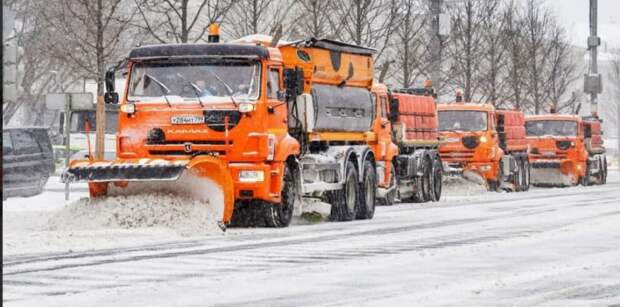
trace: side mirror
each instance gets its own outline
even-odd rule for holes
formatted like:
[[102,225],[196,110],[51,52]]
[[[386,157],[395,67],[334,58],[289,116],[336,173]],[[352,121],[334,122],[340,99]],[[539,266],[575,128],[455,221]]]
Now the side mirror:
[[114,70],[108,70],[105,75],[105,83],[106,91],[104,95],[104,100],[106,104],[118,104],[119,100],[119,95],[114,90],[115,77],[115,73]]
[[[399,111],[399,106],[398,99],[394,98],[391,98],[390,101],[390,107],[389,120],[392,122],[396,122],[398,121]],[[390,97],[392,97],[391,94]]]
[[592,136],[591,125],[589,124],[585,124],[584,127],[584,138],[591,138]]
[[297,96],[303,94],[304,85],[303,70],[298,67],[294,69],[284,69],[284,78],[286,98],[288,100],[292,99]]

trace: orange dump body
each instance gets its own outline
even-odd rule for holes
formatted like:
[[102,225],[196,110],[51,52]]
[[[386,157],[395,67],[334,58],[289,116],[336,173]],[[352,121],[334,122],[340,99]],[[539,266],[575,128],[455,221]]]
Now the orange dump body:
[[438,130],[437,107],[433,97],[429,96],[416,95],[403,93],[391,93],[394,101],[392,106],[398,108],[398,117],[395,123],[397,142],[402,143],[418,142],[419,143],[436,143],[438,139]]
[[517,151],[519,152],[526,151],[528,147],[525,128],[525,116],[522,111],[514,110],[498,110],[495,113],[497,122],[502,115],[504,119],[503,132],[499,132],[500,137],[505,137],[506,152],[513,152]]
[[[588,155],[584,141],[583,121],[580,117],[575,115],[555,114],[547,115],[535,115],[526,117],[527,139],[531,149],[532,182],[537,183],[546,184],[576,185],[585,174]],[[574,124],[575,129],[573,134],[559,135],[549,130],[542,132],[538,131],[537,123],[542,127],[545,122],[564,122]],[[557,171],[556,181],[551,180],[552,178],[546,179],[542,171]],[[537,170],[541,170],[540,175]]]
[[[442,161],[448,165],[450,169],[459,172],[473,172],[479,175],[487,181],[496,181],[498,176],[499,162],[504,153],[499,146],[498,134],[495,129],[495,109],[491,104],[455,103],[450,104],[439,104],[437,107],[441,124],[442,117],[451,114],[458,117],[457,112],[481,112],[480,117],[485,119],[486,126],[476,131],[464,131],[440,126],[439,136],[443,138],[444,143],[440,145],[439,150]],[[453,112],[455,113],[442,113],[444,112]],[[449,119],[442,119],[448,122]]]

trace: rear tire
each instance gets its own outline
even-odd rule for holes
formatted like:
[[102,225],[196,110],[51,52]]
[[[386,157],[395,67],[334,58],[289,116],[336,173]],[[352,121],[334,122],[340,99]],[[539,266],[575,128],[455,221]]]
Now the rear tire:
[[343,188],[341,190],[333,191],[329,191],[327,195],[328,201],[331,205],[330,220],[337,221],[352,221],[355,217],[356,213],[355,210],[358,199],[359,192],[358,190],[359,184],[357,171],[355,166],[352,162],[347,162],[346,169],[345,179]]
[[299,199],[299,189],[297,184],[295,168],[285,164],[283,174],[283,182],[281,196],[281,203],[277,204],[265,203],[264,215],[266,226],[279,228],[288,226],[291,222],[296,201]]
[[363,167],[363,174],[362,181],[359,186],[360,195],[359,200],[359,204],[356,216],[357,219],[372,219],[374,215],[376,202],[376,195],[377,187],[376,172],[375,168],[373,164],[370,160],[365,160]]
[[423,202],[427,202],[432,200],[432,195],[431,197],[432,191],[432,186],[431,181],[432,171],[433,167],[431,159],[429,156],[425,156],[424,161],[424,174],[422,177],[422,200]]
[[442,191],[442,179],[443,167],[440,159],[438,155],[433,158],[431,178],[430,182],[431,184],[431,201],[436,202],[440,200]]
[[527,158],[523,160],[523,186],[522,191],[528,191],[530,187],[530,174],[531,168],[529,162],[529,161]]
[[606,184],[607,180],[608,172],[607,168],[607,164],[606,157],[603,157],[603,163],[602,167],[603,171],[603,179],[601,183],[602,184]]
[[513,184],[515,192],[519,192],[523,190],[523,175],[524,171],[523,166],[523,160],[518,158],[517,163],[517,169],[516,173],[513,174]]

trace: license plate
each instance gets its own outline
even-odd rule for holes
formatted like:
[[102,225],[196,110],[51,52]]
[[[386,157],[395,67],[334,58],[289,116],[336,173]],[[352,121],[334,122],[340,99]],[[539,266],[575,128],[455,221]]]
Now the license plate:
[[205,123],[205,119],[204,116],[175,116],[171,117],[171,123],[174,124],[201,124]]
[[452,143],[460,142],[462,140],[459,138],[447,138],[447,142]]
[[543,151],[542,154],[544,156],[554,156],[555,154],[555,152],[553,151]]

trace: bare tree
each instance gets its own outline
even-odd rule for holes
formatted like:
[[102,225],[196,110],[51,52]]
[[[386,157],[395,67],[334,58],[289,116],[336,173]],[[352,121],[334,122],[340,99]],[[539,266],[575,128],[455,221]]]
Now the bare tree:
[[51,31],[47,28],[42,15],[38,8],[38,1],[32,0],[22,0],[20,1],[7,1],[6,4],[17,13],[17,28],[15,34],[16,43],[22,52],[18,52],[17,65],[21,69],[17,79],[20,86],[17,100],[3,105],[3,123],[8,124],[20,109],[24,109],[25,120],[24,124],[41,125],[49,125],[45,120],[46,109],[44,103],[44,95],[49,92],[61,91],[80,77],[74,70],[51,56],[47,47],[48,41],[52,40]]
[[481,61],[484,48],[483,43],[483,32],[481,28],[482,20],[486,17],[484,13],[485,5],[481,2],[469,0],[465,2],[461,5],[453,7],[450,11],[452,24],[452,31],[447,50],[448,55],[451,59],[451,69],[450,73],[453,79],[453,86],[462,88],[464,101],[471,101],[475,93],[477,93],[481,87],[480,77],[481,73]]
[[[123,39],[130,39],[122,36],[130,21],[134,18],[135,11],[121,0],[52,0],[45,2],[40,2],[38,8],[42,13],[46,22],[46,26],[53,30],[52,34],[54,39],[47,42],[47,47],[54,57],[85,75],[96,80],[97,88],[97,135],[103,135],[105,128],[105,110],[103,100],[105,66],[119,60],[121,51],[120,47]],[[104,143],[102,138],[97,138],[96,147],[96,158],[103,159]]]
[[334,0],[298,0],[295,13],[297,26],[294,27],[292,35],[298,38],[314,37],[317,38],[332,38],[334,35],[330,28],[329,19],[331,10]]
[[519,110],[525,107],[523,101],[525,97],[525,83],[524,78],[527,60],[524,56],[525,52],[523,44],[525,34],[522,30],[523,26],[523,21],[519,13],[522,9],[512,0],[506,8],[504,12],[504,18],[505,24],[503,32],[504,38],[508,49],[507,54],[507,62],[505,74],[505,78],[508,88],[506,94],[508,101],[511,101],[513,106]]
[[277,32],[282,30],[284,34],[290,33],[292,29],[292,21],[289,14],[292,10],[297,1],[289,0],[237,0],[235,4],[232,6],[230,14],[227,15],[227,24],[223,28],[226,33],[233,38],[238,38],[253,34],[268,34],[273,35]]
[[140,17],[142,22],[138,26],[151,37],[160,43],[168,43],[172,42],[181,43],[206,41],[205,34],[210,24],[215,23],[219,23],[223,20],[235,1],[233,0],[201,0],[197,2],[188,0],[134,0]]
[[[365,46],[369,46],[377,49],[378,51],[375,57],[375,63],[381,63],[383,54],[389,46],[392,36],[392,32],[398,23],[397,12],[399,8],[399,1],[395,0],[342,0],[333,2],[333,13],[330,20],[331,29],[339,40]],[[386,60],[382,65],[384,65],[391,60]]]
[[426,31],[428,26],[428,15],[423,13],[426,6],[419,0],[403,0],[400,4],[400,8],[398,14],[399,25],[394,29],[393,44],[395,63],[397,68],[395,70],[396,74],[395,78],[400,85],[405,88],[413,86],[419,77],[428,75],[428,70],[431,63],[429,59],[429,50],[428,45],[425,40]]
[[548,42],[548,52],[546,52],[548,59],[548,78],[545,92],[548,93],[550,101],[558,112],[573,113],[577,112],[578,102],[583,96],[581,92],[577,92],[567,93],[574,83],[583,76],[584,71],[578,72],[575,60],[579,55],[574,54],[567,37],[563,28],[555,26]]
[[496,0],[483,2],[482,15],[480,25],[482,32],[482,40],[484,48],[482,51],[482,64],[483,70],[481,73],[481,91],[482,101],[490,103],[497,107],[506,106],[504,99],[506,95],[505,90],[506,81],[502,75],[504,70],[507,65],[506,55],[508,51],[506,44],[505,30],[507,26],[507,16],[501,11],[500,2]]
[[549,97],[545,87],[546,78],[545,69],[548,64],[549,59],[547,53],[549,49],[550,30],[555,26],[555,21],[549,11],[541,6],[539,1],[535,0],[527,0],[523,17],[523,23],[524,37],[523,41],[525,53],[527,57],[526,82],[527,88],[527,94],[529,106],[535,114],[540,114],[548,100]]

